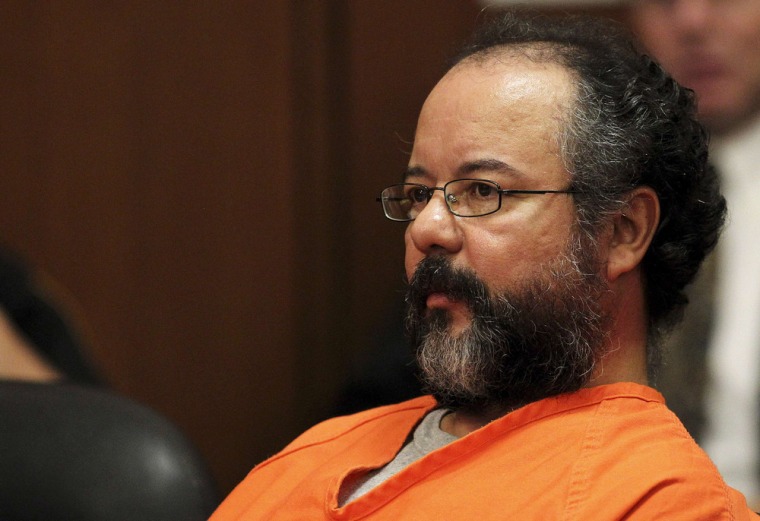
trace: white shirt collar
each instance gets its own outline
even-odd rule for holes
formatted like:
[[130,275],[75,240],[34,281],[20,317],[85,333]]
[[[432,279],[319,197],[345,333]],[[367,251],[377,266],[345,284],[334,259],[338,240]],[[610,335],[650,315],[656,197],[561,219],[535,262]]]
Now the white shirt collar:
[[760,113],[749,125],[739,132],[725,138],[715,138],[711,145],[711,161],[719,169],[725,184],[735,187],[760,181]]

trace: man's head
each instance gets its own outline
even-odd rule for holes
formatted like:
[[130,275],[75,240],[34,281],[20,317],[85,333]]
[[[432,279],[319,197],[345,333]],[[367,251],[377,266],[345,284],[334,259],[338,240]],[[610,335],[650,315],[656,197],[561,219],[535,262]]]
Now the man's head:
[[629,10],[631,25],[645,45],[680,83],[694,90],[698,98],[700,118],[714,134],[726,134],[740,127],[760,112],[760,2],[756,0],[631,0]]
[[[693,278],[704,255],[715,243],[725,207],[713,174],[707,167],[704,130],[693,120],[693,99],[650,60],[634,51],[627,38],[603,24],[589,20],[522,20],[510,15],[484,28],[430,94],[421,112],[406,181],[425,186],[382,195],[413,217],[406,231],[406,268],[410,282],[408,327],[431,391],[449,405],[467,407],[512,406],[562,392],[575,390],[588,383],[595,365],[608,350],[620,349],[615,331],[639,327],[628,324],[629,301],[639,303],[643,335],[661,328],[684,304],[683,287]],[[448,183],[463,178],[485,179],[498,184],[464,182]],[[543,193],[502,193],[498,190],[539,191]]]

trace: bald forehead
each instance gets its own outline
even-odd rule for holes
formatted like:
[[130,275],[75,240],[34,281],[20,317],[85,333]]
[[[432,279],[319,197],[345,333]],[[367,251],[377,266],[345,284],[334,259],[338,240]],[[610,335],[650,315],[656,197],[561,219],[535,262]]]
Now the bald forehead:
[[517,187],[521,183],[528,185],[564,186],[568,175],[562,154],[567,117],[574,98],[574,84],[566,68],[555,63],[536,61],[521,54],[499,53],[490,55],[485,59],[465,59],[450,70],[435,87],[422,107],[409,166],[433,173],[428,180],[438,182],[461,171],[464,165],[494,164],[494,160],[507,167],[494,172],[480,168],[481,172],[506,177],[497,179]]
[[516,71],[523,71],[542,72],[563,80],[567,88],[561,92],[566,93],[574,92],[573,86],[576,82],[576,74],[564,64],[554,45],[539,43],[527,44],[500,46],[494,47],[469,56],[463,59],[451,68],[447,74],[463,69],[478,70],[482,73],[494,75],[514,73]]
[[559,120],[564,120],[568,117],[577,97],[577,82],[572,71],[558,62],[555,55],[535,45],[508,46],[496,48],[467,57],[450,69],[431,93],[431,97],[435,97],[437,91],[451,92],[450,83],[465,84],[454,92],[468,91],[481,93],[483,100],[491,100],[495,97],[518,103],[514,106],[519,109],[519,102],[529,97],[543,99],[545,104],[554,107],[553,116]]

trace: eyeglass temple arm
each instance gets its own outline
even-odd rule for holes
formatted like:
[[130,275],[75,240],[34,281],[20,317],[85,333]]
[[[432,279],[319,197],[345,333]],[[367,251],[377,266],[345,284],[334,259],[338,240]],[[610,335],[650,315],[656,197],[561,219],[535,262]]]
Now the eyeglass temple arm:
[[582,192],[575,190],[531,190],[509,189],[500,189],[498,192],[504,195],[515,194],[546,194],[550,193],[571,194],[577,194]]

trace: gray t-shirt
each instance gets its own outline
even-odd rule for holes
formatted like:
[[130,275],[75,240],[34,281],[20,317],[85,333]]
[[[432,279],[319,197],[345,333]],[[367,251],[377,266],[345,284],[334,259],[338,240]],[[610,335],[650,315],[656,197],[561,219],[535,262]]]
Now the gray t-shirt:
[[449,411],[445,409],[435,409],[426,415],[414,431],[411,441],[406,444],[389,463],[378,469],[373,470],[356,480],[344,484],[340,492],[339,504],[342,506],[358,498],[427,454],[457,439],[457,437],[443,431],[440,427],[441,420]]

